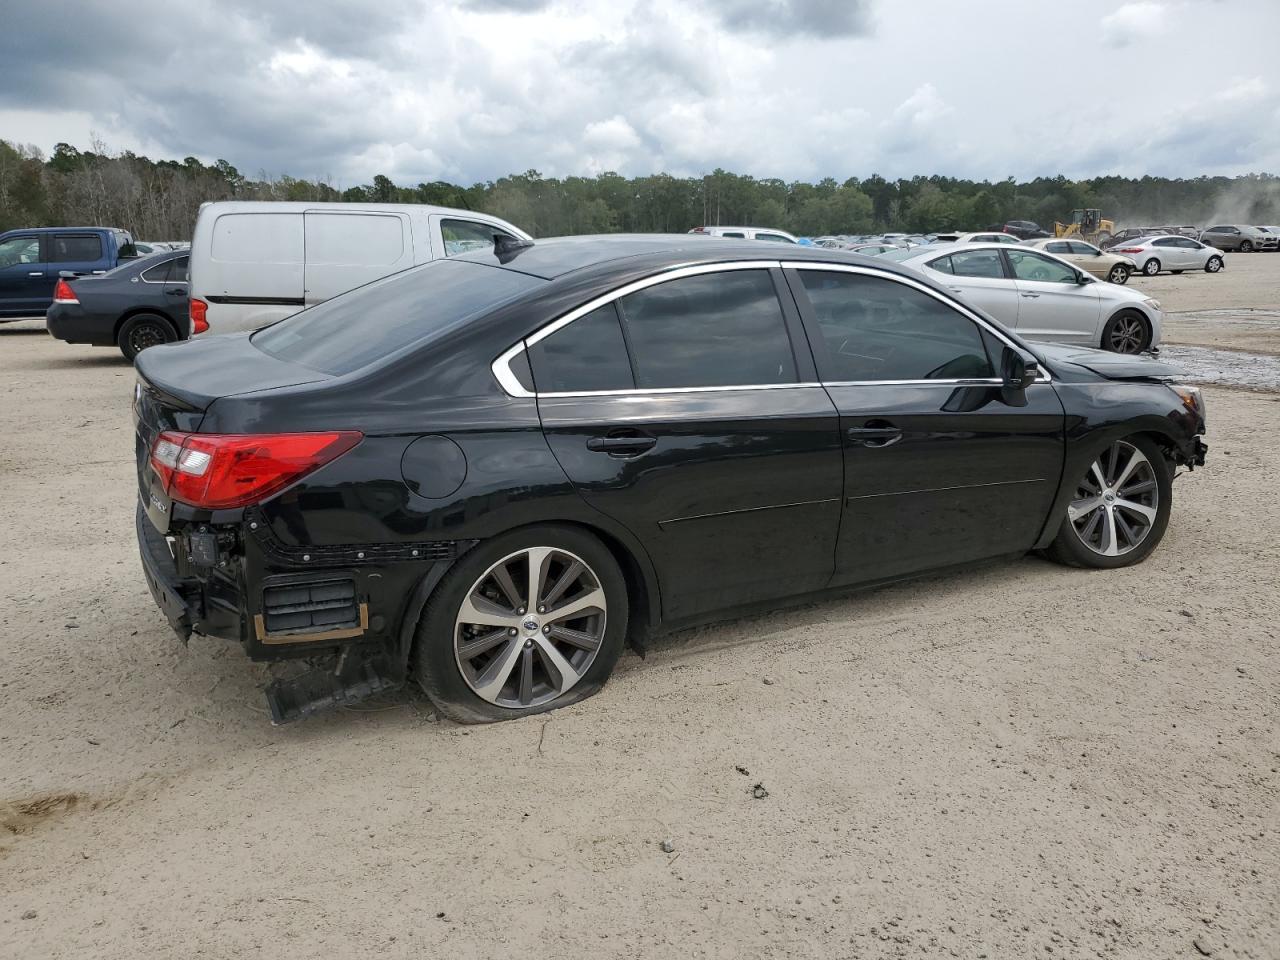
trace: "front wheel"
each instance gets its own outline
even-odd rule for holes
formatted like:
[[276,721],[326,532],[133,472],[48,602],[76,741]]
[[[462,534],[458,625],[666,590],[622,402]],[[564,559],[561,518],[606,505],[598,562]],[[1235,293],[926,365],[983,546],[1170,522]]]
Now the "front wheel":
[[1253,251],[1254,247],[1253,243],[1249,240],[1244,240],[1240,246],[1240,251],[1244,253],[1248,253]]
[[1159,259],[1152,258],[1146,261],[1141,269],[1145,276],[1155,276],[1160,272],[1161,266]]
[[1223,262],[1221,257],[1213,256],[1208,259],[1204,268],[1206,272],[1213,273],[1219,272],[1223,267]]
[[424,608],[415,639],[414,670],[417,681],[440,713],[462,723],[481,723],[521,717],[565,706],[595,694],[605,683],[622,651],[628,626],[628,591],[622,572],[610,551],[594,536],[569,526],[549,525],[526,528],[485,541],[467,553],[443,579]]
[[1059,532],[1047,552],[1051,558],[1068,565],[1107,569],[1140,563],[1156,548],[1165,533],[1170,515],[1172,477],[1169,464],[1156,444],[1144,436],[1134,436],[1112,443],[1098,453],[1078,480]]
[[178,340],[177,333],[164,317],[155,314],[141,313],[128,318],[122,326],[118,334],[117,343],[124,357],[132,362],[141,351],[150,347]]
[[1151,331],[1146,319],[1136,311],[1126,310],[1117,314],[1109,320],[1104,330],[1101,342],[1102,349],[1122,354],[1138,354],[1146,350],[1150,345]]
[[1108,273],[1107,280],[1112,283],[1122,285],[1127,283],[1131,274],[1131,269],[1124,264],[1118,263],[1113,266]]

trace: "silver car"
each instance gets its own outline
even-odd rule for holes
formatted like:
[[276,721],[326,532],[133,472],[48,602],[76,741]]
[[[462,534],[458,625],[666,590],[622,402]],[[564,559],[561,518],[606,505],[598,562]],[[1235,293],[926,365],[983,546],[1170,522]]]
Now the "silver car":
[[1264,249],[1267,243],[1267,235],[1253,226],[1244,224],[1221,224],[1207,227],[1200,235],[1200,240],[1221,250],[1239,251],[1246,253]]
[[1145,237],[1110,248],[1107,252],[1129,258],[1145,276],[1154,276],[1162,272],[1179,274],[1189,270],[1217,273],[1223,269],[1225,262],[1223,251],[1191,238],[1178,235]]
[[1159,345],[1163,312],[1159,302],[1139,291],[1099,281],[1057,257],[1038,250],[1002,244],[953,243],[932,245],[883,255],[941,282],[966,302],[981,309],[1028,339],[1087,345],[1125,354],[1141,353]]

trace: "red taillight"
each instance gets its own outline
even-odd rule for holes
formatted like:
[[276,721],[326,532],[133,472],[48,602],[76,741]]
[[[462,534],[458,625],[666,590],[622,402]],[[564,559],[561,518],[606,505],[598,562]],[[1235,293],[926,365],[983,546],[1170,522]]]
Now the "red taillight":
[[67,281],[63,279],[59,279],[54,289],[53,300],[56,303],[79,304],[78,299]]
[[1114,249],[1109,252],[1127,254],[1144,253],[1143,248],[1137,247],[1128,247],[1126,248]]
[[207,302],[193,297],[189,303],[189,313],[192,329],[192,335],[203,333],[209,329],[207,318]]
[[150,462],[171,498],[200,508],[219,509],[239,507],[264,500],[353,448],[364,436],[357,431],[250,435],[198,434],[167,431],[160,434],[153,445]]

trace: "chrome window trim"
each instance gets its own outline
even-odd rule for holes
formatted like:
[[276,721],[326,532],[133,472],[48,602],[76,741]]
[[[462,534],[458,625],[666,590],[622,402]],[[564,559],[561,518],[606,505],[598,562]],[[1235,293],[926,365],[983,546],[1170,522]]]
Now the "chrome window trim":
[[[926,294],[970,320],[1016,351],[1021,349],[1003,333],[959,301],[953,301],[928,285],[913,278],[859,266],[805,261],[782,263],[782,269],[814,270],[860,274],[903,284]],[[853,383],[925,384],[936,383],[963,383],[967,381],[922,380],[918,381],[858,381]],[[1047,383],[1052,381],[1051,373],[1038,362],[1042,375],[1037,377],[1035,383]],[[997,377],[994,382],[1004,383]],[[984,383],[989,382],[985,379],[977,382]]]
[[[511,370],[509,363],[522,352],[586,314],[632,293],[668,281],[701,274],[753,269],[787,269],[844,272],[865,275],[901,283],[925,293],[978,325],[1010,347],[1020,349],[1002,333],[962,304],[948,299],[927,285],[912,278],[855,265],[809,261],[747,260],[680,266],[634,281],[589,301],[553,320],[500,354],[491,365],[491,371],[505,393],[516,398],[542,398],[553,399],[621,396],[636,397],[749,390],[857,386],[996,386],[1004,384],[1001,378],[844,381],[823,381],[788,383],[662,388],[636,388],[604,391],[540,392],[527,390]],[[1040,363],[1040,374],[1032,385],[1052,382],[1051,372]]]
[[160,281],[155,281],[147,279],[145,274],[162,266],[171,267],[174,262],[182,257],[178,256],[171,259],[154,265],[139,273],[138,277],[141,282],[156,285],[167,285],[171,283],[187,285],[188,280]]

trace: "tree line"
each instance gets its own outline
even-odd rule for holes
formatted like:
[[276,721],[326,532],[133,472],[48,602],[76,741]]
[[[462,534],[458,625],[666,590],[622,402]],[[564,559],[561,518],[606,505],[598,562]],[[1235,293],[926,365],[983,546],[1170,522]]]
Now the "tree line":
[[487,212],[509,220],[535,236],[614,232],[683,232],[697,225],[744,224],[785,228],[799,235],[856,234],[890,231],[919,232],[984,228],[1010,220],[1033,220],[1047,227],[1079,208],[1096,207],[1121,225],[1208,225],[1212,222],[1280,223],[1280,177],[1268,174],[1183,179],[1103,177],[1073,181],[1062,176],[1018,182],[1011,178],[993,182],[935,176],[888,180],[878,175],[841,181],[829,177],[813,183],[741,175],[719,169],[697,178],[658,174],[629,178],[610,171],[593,177],[548,178],[533,170],[467,186],[438,181],[402,187],[380,173],[368,184],[339,189],[328,179],[307,180],[261,173],[252,180],[223,159],[207,165],[198,159],[154,160],[130,152],[112,153],[100,142],[87,151],[60,142],[48,158],[36,148],[0,140],[0,230],[44,225],[108,225],[126,228],[138,239],[188,241],[200,203],[231,199],[403,203],[424,203]]

